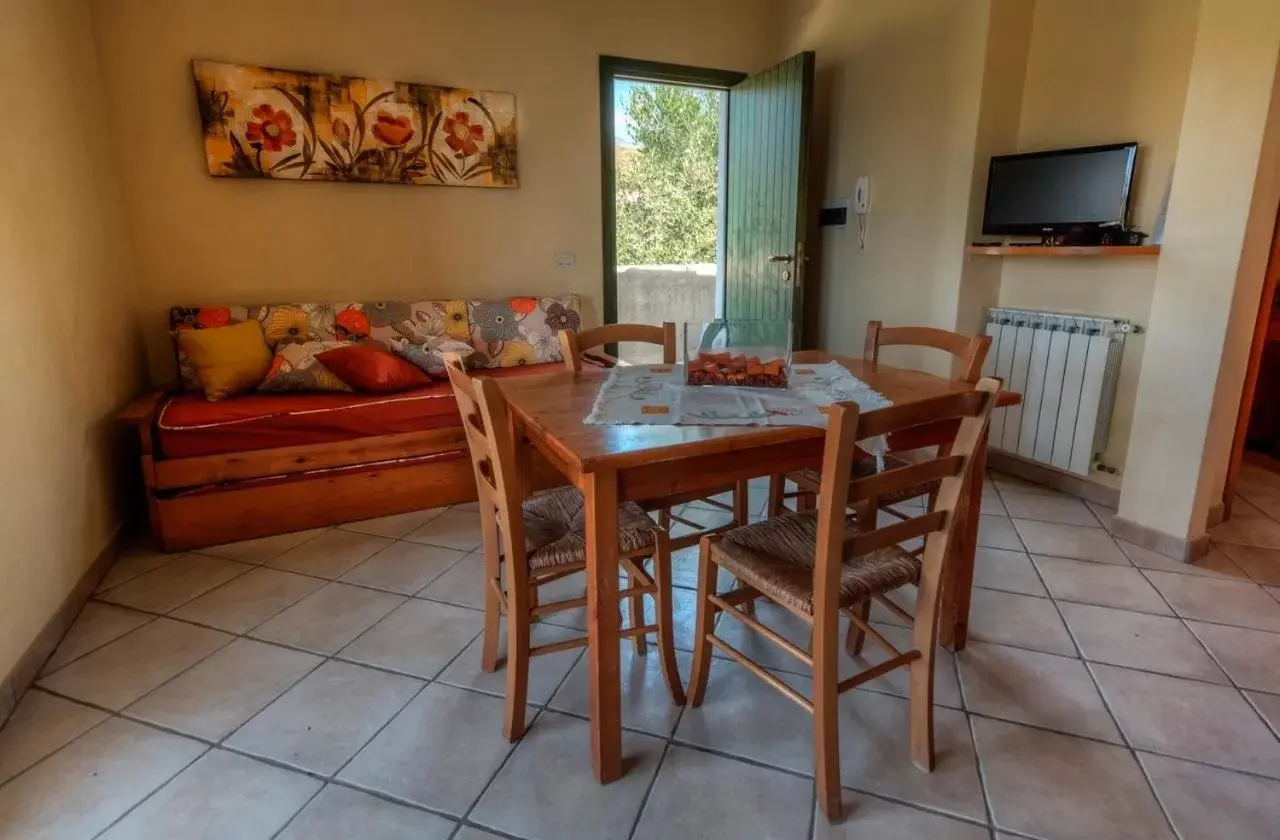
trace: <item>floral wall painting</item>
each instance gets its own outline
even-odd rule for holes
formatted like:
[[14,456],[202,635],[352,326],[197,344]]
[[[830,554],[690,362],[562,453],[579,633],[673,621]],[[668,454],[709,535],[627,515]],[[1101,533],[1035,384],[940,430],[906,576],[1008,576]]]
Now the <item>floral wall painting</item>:
[[516,110],[514,94],[359,78],[196,60],[193,66],[209,171],[212,176],[317,181],[340,181],[511,188],[517,187]]

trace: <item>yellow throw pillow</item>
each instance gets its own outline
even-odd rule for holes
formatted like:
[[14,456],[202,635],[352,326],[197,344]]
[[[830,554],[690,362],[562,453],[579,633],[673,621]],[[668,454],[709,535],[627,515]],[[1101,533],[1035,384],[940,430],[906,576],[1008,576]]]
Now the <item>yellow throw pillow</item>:
[[213,401],[256,389],[266,376],[272,360],[272,354],[266,342],[261,325],[254,319],[230,326],[177,332],[179,348],[195,368],[207,399]]

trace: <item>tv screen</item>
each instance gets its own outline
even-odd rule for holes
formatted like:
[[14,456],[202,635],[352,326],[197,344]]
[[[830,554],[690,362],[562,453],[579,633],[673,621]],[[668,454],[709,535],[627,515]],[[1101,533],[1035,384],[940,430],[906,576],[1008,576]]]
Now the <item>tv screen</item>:
[[1033,235],[1065,231],[1073,228],[1112,225],[1124,226],[1127,222],[1130,189],[1136,161],[1137,143],[1118,144],[993,157],[990,164],[983,227],[983,233],[989,235]]

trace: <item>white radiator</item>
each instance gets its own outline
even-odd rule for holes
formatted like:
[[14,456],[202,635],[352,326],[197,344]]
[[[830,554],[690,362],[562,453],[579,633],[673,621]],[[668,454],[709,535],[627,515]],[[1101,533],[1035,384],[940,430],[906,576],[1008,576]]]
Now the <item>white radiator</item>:
[[994,411],[990,426],[990,447],[1082,476],[1089,476],[1097,457],[1105,450],[1109,435],[1125,335],[1136,328],[1127,320],[992,307],[987,313],[986,334],[993,338],[982,374],[1001,378],[1009,390],[1022,394],[1022,404]]

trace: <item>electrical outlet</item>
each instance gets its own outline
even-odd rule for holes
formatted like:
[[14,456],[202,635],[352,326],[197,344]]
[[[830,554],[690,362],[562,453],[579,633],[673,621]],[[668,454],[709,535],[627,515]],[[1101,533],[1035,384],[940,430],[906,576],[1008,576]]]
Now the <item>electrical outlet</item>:
[[559,268],[571,268],[575,266],[576,262],[576,255],[571,252],[557,252],[555,255],[555,265]]

